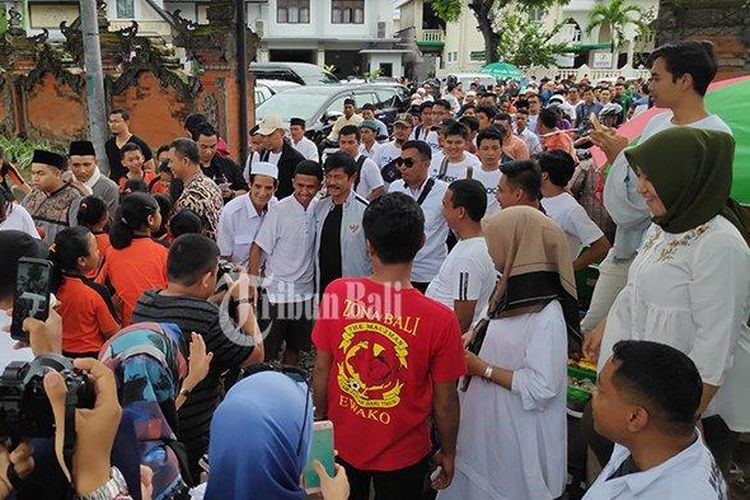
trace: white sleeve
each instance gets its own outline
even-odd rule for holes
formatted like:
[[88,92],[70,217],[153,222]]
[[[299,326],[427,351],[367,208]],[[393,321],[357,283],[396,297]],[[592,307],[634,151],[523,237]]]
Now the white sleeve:
[[576,204],[571,210],[569,214],[570,219],[569,221],[576,236],[584,247],[590,245],[604,236],[603,232],[590,218],[583,207],[578,204]]
[[264,220],[257,233],[254,241],[266,254],[270,254],[274,249],[277,239],[277,228],[279,219],[277,213],[279,212],[272,207],[265,216]]
[[547,403],[555,397],[558,392],[565,389],[567,350],[567,333],[563,315],[555,313],[562,310],[555,306],[554,311],[550,310],[551,303],[540,314],[544,316],[533,327],[528,329],[527,341],[524,347],[524,359],[522,367],[514,371],[511,390],[520,396],[524,410],[531,411],[542,411]]
[[221,211],[217,231],[216,240],[222,257],[231,257],[233,253],[234,243],[234,229],[232,226],[232,222],[231,218],[227,216],[226,206],[225,209]]
[[16,203],[12,208],[12,210],[17,210],[20,216],[21,220],[21,230],[36,239],[40,239],[39,233],[32,218],[27,210],[21,206]]
[[451,274],[452,288],[452,296],[454,301],[477,301],[481,293],[483,277],[478,259],[467,257],[458,259],[454,263]]
[[727,233],[721,233],[714,235],[705,235],[706,240],[700,243],[691,266],[692,279],[687,283],[695,335],[692,351],[688,355],[696,365],[703,381],[709,385],[720,386],[724,383],[725,374],[732,365],[734,351],[739,348],[738,340],[750,311],[750,253],[741,238]]
[[375,162],[369,159],[366,159],[363,164],[362,171],[362,180],[369,190],[367,196],[375,189],[384,186],[384,182],[380,171]]

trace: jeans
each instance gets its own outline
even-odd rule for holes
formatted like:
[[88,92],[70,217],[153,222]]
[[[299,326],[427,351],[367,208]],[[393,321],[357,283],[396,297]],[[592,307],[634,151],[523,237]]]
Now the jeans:
[[594,289],[589,308],[585,317],[581,322],[581,330],[584,335],[594,329],[601,321],[605,319],[618,294],[625,286],[627,282],[628,273],[630,266],[633,262],[634,256],[627,260],[615,259],[614,254],[614,250],[610,249],[606,257],[599,265],[599,276]]

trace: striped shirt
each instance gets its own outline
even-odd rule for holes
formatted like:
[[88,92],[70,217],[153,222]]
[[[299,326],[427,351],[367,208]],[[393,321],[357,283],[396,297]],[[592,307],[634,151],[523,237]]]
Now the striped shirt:
[[207,451],[211,418],[220,401],[223,391],[221,374],[230,369],[239,367],[251,354],[253,350],[252,346],[237,345],[223,332],[220,324],[219,309],[216,305],[197,298],[165,296],[155,291],[150,291],[143,294],[137,302],[132,322],[143,322],[174,323],[182,330],[181,350],[187,359],[189,351],[189,344],[192,331],[200,334],[206,342],[206,351],[214,354],[208,376],[193,389],[178,413],[179,421],[178,438],[186,445],[191,470],[195,473],[198,469],[198,460]]

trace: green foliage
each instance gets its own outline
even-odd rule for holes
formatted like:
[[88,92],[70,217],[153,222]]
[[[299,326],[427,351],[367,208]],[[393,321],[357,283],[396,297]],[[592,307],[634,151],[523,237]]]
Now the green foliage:
[[624,41],[624,31],[628,26],[633,25],[642,33],[647,32],[650,28],[647,21],[647,13],[640,6],[633,4],[626,4],[626,0],[611,0],[605,4],[598,4],[589,12],[589,23],[585,30],[589,35],[594,28],[607,26],[610,30],[612,41],[612,47],[613,51],[620,49]]
[[0,147],[3,151],[3,157],[19,169],[24,177],[28,178],[29,170],[32,161],[34,149],[44,149],[63,154],[67,153],[61,148],[53,144],[46,140],[32,140],[15,137],[11,138],[0,135]]
[[364,72],[362,76],[366,80],[370,81],[382,76],[382,73],[380,69],[374,69],[376,70]]
[[428,2],[432,7],[438,17],[447,23],[459,21],[458,20],[461,16],[463,4],[462,0],[428,0]]
[[520,67],[539,66],[549,66],[555,63],[555,55],[565,52],[568,44],[552,42],[554,38],[566,23],[559,23],[550,30],[545,30],[540,23],[529,21],[528,13],[509,10],[500,15],[500,25],[504,27],[500,33],[500,39],[498,47],[498,52],[502,60]]

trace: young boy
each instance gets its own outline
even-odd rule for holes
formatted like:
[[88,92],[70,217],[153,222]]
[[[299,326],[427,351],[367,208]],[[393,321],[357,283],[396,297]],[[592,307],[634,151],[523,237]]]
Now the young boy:
[[158,175],[152,179],[152,180],[149,184],[149,188],[150,194],[163,194],[170,195],[170,186],[174,178],[174,176],[169,165],[168,161],[161,163],[157,170]]
[[[592,221],[584,209],[566,189],[566,185],[571,179],[575,169],[575,162],[570,155],[561,150],[551,150],[539,154],[537,158],[542,174],[542,182],[541,189],[543,197],[541,203],[547,215],[560,225],[566,235],[575,271],[583,269],[592,263],[597,262],[603,258],[610,248],[610,244],[600,228]],[[578,255],[582,246],[587,248]]]
[[122,158],[121,163],[127,170],[126,176],[121,178],[118,183],[121,191],[124,191],[125,184],[128,180],[135,179],[142,179],[148,186],[154,178],[154,172],[143,170],[145,158],[140,146],[134,143],[126,143],[121,149]]
[[442,152],[444,154],[433,157],[430,169],[430,177],[436,178],[448,183],[458,179],[472,178],[474,170],[480,168],[481,163],[476,156],[466,151],[466,147],[469,136],[469,129],[464,125],[457,122],[453,122],[444,128],[442,133],[443,137]]
[[501,131],[493,127],[480,131],[477,137],[477,142],[478,146],[477,153],[481,163],[480,167],[473,172],[473,178],[480,182],[484,186],[487,198],[486,215],[492,215],[501,209],[496,195],[502,174],[500,170],[500,165],[503,154],[503,137]]

